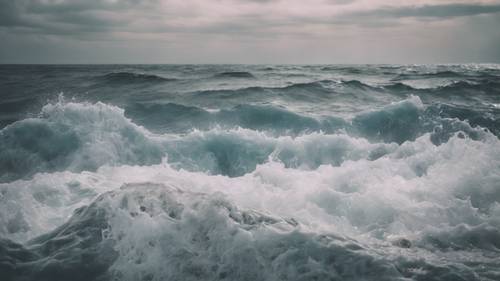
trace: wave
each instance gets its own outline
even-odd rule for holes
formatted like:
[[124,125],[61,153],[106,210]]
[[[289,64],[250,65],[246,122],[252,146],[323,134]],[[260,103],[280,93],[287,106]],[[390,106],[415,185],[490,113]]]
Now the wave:
[[361,69],[357,67],[348,67],[330,66],[326,66],[321,68],[321,71],[337,71],[350,74],[362,74],[370,70],[368,69]]
[[0,169],[3,173],[0,177],[0,182],[31,176],[38,172],[47,172],[65,170],[75,171],[94,170],[105,164],[124,164],[128,163],[141,164],[159,163],[162,156],[160,148],[156,143],[146,136],[145,130],[135,125],[125,118],[121,109],[101,103],[92,104],[70,103],[59,102],[55,104],[49,104],[43,107],[40,117],[25,119],[9,125],[0,131]]
[[442,104],[438,104],[432,106],[428,108],[428,111],[438,116],[445,118],[455,118],[460,120],[465,121],[472,126],[477,126],[482,128],[487,129],[496,135],[500,137],[500,120],[498,116],[500,112],[495,108],[488,108],[480,110],[468,108],[468,107],[452,105]]
[[383,86],[382,88],[396,93],[409,92],[409,91],[413,92],[418,90],[408,85],[403,83],[398,82],[396,83],[395,83]]
[[318,81],[307,82],[301,83],[293,83],[290,85],[284,87],[280,87],[272,88],[270,89],[277,89],[281,90],[294,89],[304,89],[308,90],[309,89],[313,90],[318,89],[325,89],[325,85],[330,84],[335,82],[331,80],[320,80]]
[[477,94],[495,95],[498,93],[498,89],[500,85],[496,80],[484,79],[480,79],[478,80],[458,80],[444,85],[440,85],[427,88],[415,88],[407,84],[400,82],[391,83],[381,86],[377,86],[377,87],[369,85],[357,80],[343,81],[338,85],[346,86],[361,90],[386,91],[398,95],[411,93],[424,96],[433,95],[456,95],[470,95],[472,90]]
[[499,90],[500,83],[495,80],[482,80],[477,82],[467,81],[458,81],[442,86],[436,88],[435,91],[441,93],[463,93],[471,90],[482,91],[483,93],[493,95],[498,94]]
[[167,78],[160,76],[152,74],[139,73],[129,72],[112,72],[114,73],[109,73],[98,77],[98,78],[110,83],[121,83],[125,84],[136,83],[160,83],[172,81],[177,80],[172,78]]
[[423,111],[424,107],[421,100],[416,96],[412,96],[410,99],[388,106],[380,110],[361,114],[355,117],[352,122],[356,130],[358,130],[363,136],[388,142],[393,142],[402,143],[408,140],[414,140],[421,132],[421,112]]
[[9,124],[10,124],[20,119],[24,115],[20,113],[31,106],[30,105],[36,103],[36,99],[28,98],[29,99],[11,100],[6,99],[0,102],[0,128],[2,128]]
[[423,79],[444,78],[463,78],[468,77],[467,73],[463,72],[459,72],[448,70],[445,71],[427,72],[416,73],[418,72],[412,73],[402,73],[397,75],[393,80],[397,81],[398,80],[406,80]]
[[213,117],[211,113],[201,108],[172,103],[160,104],[153,104],[135,103],[125,107],[125,116],[132,119],[136,123],[147,128],[152,131],[160,133],[163,132],[172,132],[177,133],[188,132],[197,129],[208,129],[213,119]]
[[[235,126],[260,131],[267,131],[284,135],[293,135],[304,134],[312,132],[317,132],[323,129],[329,131],[333,131],[333,126],[328,128],[321,121],[311,117],[301,115],[288,110],[284,108],[270,106],[250,105],[239,105],[233,108],[221,111],[215,114],[217,120],[217,124],[223,124],[231,126]],[[342,126],[337,123],[339,129]]]
[[[4,260],[1,271],[4,279],[7,280],[94,280],[107,271],[117,257],[117,253],[113,249],[113,241],[103,239],[103,233],[108,225],[105,210],[97,207],[98,201],[89,206],[76,209],[73,216],[65,223],[50,232],[37,237],[23,245],[15,243],[6,239],[0,239],[0,251]],[[64,262],[65,266],[61,266]]]
[[421,243],[423,247],[433,250],[438,249],[444,251],[461,251],[479,249],[487,250],[495,252],[500,252],[500,230],[496,227],[488,223],[483,223],[481,224],[472,226],[465,224],[460,224],[441,231],[440,232],[436,231],[431,232],[426,235]]
[[267,95],[270,89],[262,87],[254,86],[253,87],[249,87],[237,89],[210,90],[205,90],[188,93],[191,97],[190,99],[204,99],[209,100],[220,99],[224,100],[237,99],[243,101],[246,99],[254,98],[258,99],[263,97]]
[[[193,132],[173,142],[166,144],[168,162],[175,167],[195,171],[199,171],[236,177],[252,172],[259,165],[271,160],[279,162],[290,168],[315,169],[322,165],[338,166],[347,161],[357,161],[361,159],[372,161],[382,157],[393,150],[397,145],[413,141],[427,134],[430,141],[436,146],[447,142],[458,133],[461,137],[481,140],[489,134],[480,127],[474,129],[468,122],[448,117],[441,118],[433,113],[433,108],[427,110],[417,96],[407,100],[393,104],[382,109],[361,114],[355,117],[350,123],[340,119],[326,120],[322,121],[266,107],[238,107],[229,112],[220,111],[216,116],[224,120],[230,120],[239,127],[252,127],[248,129],[236,129],[228,130],[224,128]],[[282,135],[269,135],[266,131],[276,132],[284,129],[288,132]],[[294,130],[303,133],[295,135],[290,134]],[[268,120],[277,120],[271,127]],[[289,122],[293,123],[297,127],[290,126]],[[279,127],[282,120],[284,125]]]
[[214,75],[215,78],[255,78],[255,77],[252,73],[243,71],[231,71],[227,72],[222,72]]
[[[28,280],[55,281],[78,280],[464,280],[498,280],[500,264],[500,210],[499,169],[500,165],[499,112],[494,79],[467,78],[468,85],[448,85],[455,88],[409,89],[395,80],[385,88],[371,83],[325,80],[276,88],[258,87],[220,92],[176,93],[180,89],[198,89],[200,85],[174,85],[165,92],[137,96],[137,87],[120,87],[120,99],[111,101],[125,109],[102,103],[60,101],[46,104],[38,115],[15,122],[0,129],[0,277],[7,281]],[[325,108],[337,109],[341,107],[363,105],[350,115],[330,116]],[[223,71],[212,66],[191,69],[204,77]],[[298,67],[302,71],[319,71],[321,66]],[[9,96],[6,102],[16,108],[15,99]],[[437,67],[415,66],[428,72]],[[38,84],[25,93],[40,91]],[[84,66],[82,71],[89,73],[94,67]],[[155,72],[169,66],[155,66]],[[137,70],[152,71],[141,65]]]
[[[496,97],[500,92],[500,84],[496,80],[486,79],[478,79],[476,80],[462,80],[456,81],[443,85],[431,86],[424,88],[415,88],[404,83],[398,82],[378,87],[375,90],[389,93],[396,96],[408,96],[408,94],[417,95],[431,102],[435,103],[439,101],[444,102],[459,102],[473,103],[479,99],[487,100],[493,103],[496,101]],[[456,99],[449,101],[452,97]]]
[[316,81],[304,83],[295,83],[282,87],[262,87],[256,86],[237,89],[219,90],[207,90],[190,93],[193,98],[218,99],[231,100],[236,99],[241,103],[245,101],[261,101],[270,98],[279,97],[288,100],[297,101],[316,102],[319,100],[325,100],[331,97],[335,92],[331,86],[337,83],[337,82],[330,80],[322,80],[320,81]]
[[[219,141],[224,138],[236,140],[246,136],[246,141],[264,143],[263,148],[279,141],[279,147],[271,156],[272,161],[257,165],[253,172],[243,177],[214,177],[207,174],[193,173],[173,169],[175,163],[147,166],[101,167],[97,175],[86,173],[76,175],[67,173],[41,174],[32,180],[15,182],[11,187],[1,186],[3,198],[12,203],[18,202],[19,206],[2,204],[1,208],[13,209],[21,211],[34,207],[33,203],[40,204],[27,216],[5,211],[0,212],[2,230],[16,217],[42,216],[48,213],[60,214],[63,219],[68,209],[66,205],[72,206],[76,199],[91,198],[98,192],[117,189],[121,183],[152,180],[167,183],[195,192],[222,191],[229,194],[246,188],[237,201],[241,203],[259,202],[259,192],[264,192],[270,204],[279,196],[310,201],[331,215],[346,218],[351,225],[363,232],[370,232],[372,227],[389,227],[402,207],[401,201],[412,200],[414,208],[424,207],[423,212],[416,214],[410,209],[397,220],[403,220],[406,229],[386,229],[394,234],[404,234],[413,240],[412,233],[422,224],[432,223],[438,225],[444,221],[453,225],[462,224],[464,217],[469,225],[490,222],[487,214],[496,214],[499,210],[497,204],[499,194],[496,188],[499,141],[496,137],[487,136],[480,140],[465,138],[456,134],[440,146],[435,146],[427,133],[412,142],[407,142],[401,145],[391,144],[372,144],[362,139],[357,139],[343,135],[309,135],[298,139],[282,138],[277,140],[249,131],[242,131],[219,136],[214,132],[207,134],[198,133],[189,137],[184,146],[177,149],[192,147],[192,151],[185,153],[186,157],[204,157],[197,152],[207,155],[218,154],[216,149],[201,151],[203,140],[213,140],[223,146]],[[28,226],[11,227],[12,232],[22,232],[34,223],[46,226],[42,219],[25,221]],[[276,205],[276,213],[286,214],[295,203],[291,200],[283,211]],[[454,206],[449,206],[449,212],[438,212],[442,205],[452,199]],[[44,205],[57,211],[36,212]],[[213,141],[209,141],[205,148],[216,148]],[[420,207],[421,200],[434,202]],[[310,165],[316,169],[299,169],[304,165]],[[467,173],[457,174],[448,171],[463,171],[469,169]],[[332,163],[321,166],[321,160]],[[279,190],[267,190],[274,185]],[[306,216],[298,221],[307,222]],[[427,217],[426,213],[438,216]],[[254,148],[253,153],[261,153]],[[346,214],[346,210],[353,210]]]
[[[109,189],[84,206],[76,208],[70,219],[22,244],[3,237],[0,241],[0,250],[4,259],[2,274],[8,280],[66,280],[71,273],[82,280],[140,280],[146,278],[185,280],[261,279],[271,280],[285,277],[289,280],[336,278],[344,280],[416,279],[447,280],[458,277],[467,280],[486,279],[498,270],[498,208],[497,170],[500,145],[498,139],[489,137],[480,141],[454,136],[441,146],[434,146],[428,134],[401,145],[391,144],[386,154],[374,160],[347,161],[338,166],[325,165],[311,171],[287,168],[284,164],[273,161],[257,166],[254,172],[244,177],[232,178],[175,170],[168,165],[104,167],[93,173],[78,175],[79,189],[69,194],[64,190],[72,190],[66,183],[70,178],[72,189],[77,185],[73,176],[62,181],[60,174],[45,174],[30,182],[18,182],[14,184],[32,184],[29,188],[3,188],[3,196],[21,212],[31,207],[27,200],[38,195],[44,183],[67,186],[60,192],[45,192],[44,200],[33,201],[55,210],[72,211],[61,205],[83,195],[82,190],[103,186]],[[35,212],[38,216],[58,214],[58,212]],[[360,147],[374,145],[358,139]],[[350,272],[353,263],[365,265]],[[468,263],[471,259],[485,262]],[[467,262],[467,267],[456,266]],[[2,210],[1,215],[10,215]]]
[[345,87],[353,89],[374,89],[376,88],[357,80],[342,80],[338,81],[332,80],[321,80],[317,81],[303,83],[296,83],[289,86],[284,87],[280,88],[273,88],[283,90],[299,89],[306,90],[314,92],[315,91],[322,92],[326,91],[332,93],[335,88],[341,87]]
[[340,83],[340,85],[354,89],[363,90],[373,90],[377,89],[377,88],[370,85],[364,83],[358,80],[342,80]]
[[170,143],[167,147],[168,161],[173,167],[185,169],[192,171],[199,171],[235,177],[241,176],[254,171],[257,166],[270,160],[281,162],[288,168],[314,169],[322,165],[332,165],[337,166],[348,160],[370,159],[372,160],[383,156],[395,147],[390,144],[370,144],[367,140],[353,138],[345,135],[327,135],[318,133],[301,136],[295,138],[287,137],[274,138],[261,133],[249,130],[240,129],[231,131],[213,130],[206,132],[194,132],[175,142]]
[[169,103],[167,104],[136,104],[126,107],[125,114],[137,123],[151,130],[158,132],[181,132],[186,133],[196,129],[201,130],[207,130],[215,128],[222,128],[231,129],[240,127],[260,131],[264,131],[279,135],[285,135],[289,134],[296,135],[303,133],[314,132],[324,129],[329,129],[330,132],[334,125],[333,119],[330,123],[330,126],[323,126],[322,122],[311,117],[303,116],[283,108],[264,105],[252,105],[250,104],[240,105],[214,112],[211,112],[197,107],[180,105],[180,104]]
[[[87,207],[77,209],[69,221],[51,232],[33,239],[24,246],[5,240],[0,240],[0,249],[9,263],[4,264],[3,275],[8,280],[32,279],[41,280],[111,280],[118,278],[122,280],[143,280],[147,278],[183,280],[218,280],[229,279],[252,280],[269,280],[285,276],[287,280],[298,280],[314,278],[353,278],[368,277],[376,272],[389,276],[397,276],[397,270],[387,270],[388,262],[382,259],[375,260],[364,252],[362,247],[344,239],[329,235],[316,235],[294,231],[298,225],[293,219],[276,217],[249,210],[240,209],[221,195],[198,194],[179,190],[168,186],[149,184],[125,185],[120,189],[102,195]],[[371,266],[356,271],[356,275],[341,271],[349,260],[371,263]],[[307,263],[312,259],[316,260],[314,264]],[[300,270],[289,270],[299,266]],[[146,230],[143,226],[150,225]]]
[[[349,120],[333,117],[315,118],[302,115],[278,107],[251,105],[242,105],[216,112],[209,112],[199,108],[174,104],[154,105],[136,105],[126,110],[100,103],[60,103],[45,105],[39,118],[31,118],[13,123],[0,131],[0,167],[3,172],[0,178],[2,182],[31,177],[37,173],[68,170],[73,172],[94,171],[103,165],[150,165],[160,163],[162,158],[168,157],[168,162],[178,168],[237,177],[254,171],[257,166],[271,159],[284,163],[286,167],[306,169],[314,169],[321,165],[341,165],[345,160],[376,159],[387,152],[392,143],[400,144],[414,140],[428,132],[435,145],[446,142],[458,132],[463,132],[464,136],[479,140],[484,137],[483,127],[473,128],[474,125],[490,127],[492,132],[497,133],[497,121],[469,118],[459,120],[461,116],[443,106],[439,109],[434,106],[425,108],[418,97],[414,96],[409,99],[385,107],[378,110],[362,113]],[[160,135],[154,135],[125,117],[130,116],[136,122],[157,129]],[[167,132],[182,132],[186,135],[174,137]],[[372,147],[369,142],[377,144]],[[203,131],[192,131],[197,128]]]
[[[157,164],[167,155],[170,162],[177,163],[176,167],[232,176],[239,176],[252,171],[256,165],[264,162],[282,141],[301,144],[301,139],[286,141],[287,137],[268,137],[263,133],[250,130],[237,129],[233,131],[215,129],[205,132],[195,132],[178,139],[171,139],[168,135],[154,136],[125,117],[122,109],[100,103],[93,104],[61,102],[44,106],[40,118],[32,118],[16,122],[0,131],[1,149],[0,166],[3,172],[1,178],[2,182],[31,177],[36,173],[68,170],[73,172],[93,171],[104,165],[146,165]],[[193,113],[197,113],[200,120],[205,120],[209,117],[216,121],[216,125],[231,128],[248,127],[255,130],[269,130],[275,132],[297,132],[309,133],[321,129],[321,123],[313,118],[301,116],[282,109],[254,106],[240,106],[214,113],[208,113],[197,108],[168,104],[163,106],[143,107],[137,106],[135,109],[147,124],[155,119],[176,118],[184,114],[192,117]],[[303,160],[293,159],[295,154],[301,153],[300,145],[295,151],[289,151],[291,159],[306,166],[307,157],[301,156]],[[316,155],[323,160],[314,160],[310,163],[326,163],[333,160],[324,155]],[[144,117],[144,111],[153,112],[153,116]],[[194,118],[187,121],[179,119],[184,122],[194,122]],[[155,112],[150,109],[159,110]]]
[[349,134],[362,137],[374,142],[396,143],[401,144],[408,141],[412,141],[426,133],[430,133],[430,137],[434,144],[438,145],[449,140],[449,138],[458,132],[461,132],[467,136],[474,139],[481,139],[485,130],[498,136],[499,129],[497,120],[485,111],[479,109],[473,110],[461,109],[452,105],[440,104],[433,104],[425,106],[419,97],[411,95],[410,97],[402,101],[393,103],[382,108],[358,114],[351,121],[351,126],[344,127]]

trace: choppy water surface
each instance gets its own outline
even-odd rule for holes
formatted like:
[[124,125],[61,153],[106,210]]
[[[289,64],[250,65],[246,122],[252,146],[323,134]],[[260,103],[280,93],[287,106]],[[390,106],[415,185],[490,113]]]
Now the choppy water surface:
[[500,280],[500,65],[352,65],[290,66],[200,65],[2,66],[0,72],[0,275],[3,280]]

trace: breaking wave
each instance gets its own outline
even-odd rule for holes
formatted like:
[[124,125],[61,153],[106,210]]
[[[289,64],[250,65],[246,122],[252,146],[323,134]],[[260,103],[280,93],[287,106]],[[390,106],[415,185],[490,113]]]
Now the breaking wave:
[[[216,112],[209,112],[199,108],[172,104],[146,106],[138,105],[128,113],[140,123],[164,133],[154,134],[125,117],[125,111],[117,107],[99,103],[87,103],[61,102],[46,105],[38,117],[15,122],[0,131],[2,182],[34,176],[37,172],[50,172],[67,170],[72,172],[93,171],[104,165],[145,165],[158,164],[165,156],[174,167],[231,176],[240,176],[253,171],[257,165],[264,163],[271,157],[284,163],[287,167],[313,169],[324,164],[339,165],[348,160],[369,159],[392,143],[401,144],[415,139],[427,133],[436,145],[445,142],[457,132],[461,132],[465,136],[479,139],[485,132],[481,129],[472,128],[465,120],[474,126],[482,126],[495,133],[499,131],[496,121],[478,117],[477,113],[442,105],[425,108],[419,98],[415,96],[407,100],[387,106],[382,109],[359,114],[349,121],[336,117],[315,118],[301,115],[277,107],[244,105]],[[361,143],[367,148],[369,143],[374,143],[373,147],[366,149],[355,148]],[[184,136],[173,136],[180,131],[184,131]]]
[[[399,280],[403,278],[434,280],[460,279],[469,280],[493,280],[498,266],[498,221],[496,217],[499,213],[497,184],[500,146],[496,137],[486,135],[483,140],[474,140],[456,135],[440,146],[434,146],[427,133],[412,142],[382,147],[385,152],[374,158],[346,161],[341,166],[323,165],[313,170],[292,169],[281,163],[273,161],[260,165],[250,174],[238,178],[218,177],[172,169],[169,165],[104,167],[95,174],[82,174],[76,177],[65,174],[44,174],[31,181],[16,183],[22,186],[3,187],[3,197],[11,202],[9,206],[2,204],[2,208],[16,207],[16,214],[2,211],[3,226],[10,225],[5,236],[15,238],[17,233],[31,233],[28,241],[22,244],[3,238],[0,243],[3,260],[2,275],[7,280],[31,279],[44,280],[64,280],[75,274],[78,280],[120,279],[124,280],[161,279],[203,280],[224,279],[304,280],[330,278],[345,280]],[[459,266],[471,258],[463,251],[480,249],[485,254],[473,257],[483,262]],[[57,222],[43,217],[52,212],[63,214]],[[467,174],[453,175],[445,171],[462,170],[465,165],[469,168]],[[361,140],[357,145],[365,150],[374,145]],[[455,254],[444,263],[442,255]],[[87,203],[78,207],[75,197]]]
[[73,171],[94,170],[105,164],[148,164],[159,163],[162,156],[160,147],[149,137],[147,131],[135,125],[123,116],[123,110],[101,103],[91,104],[70,103],[60,102],[53,104],[48,104],[42,110],[39,118],[31,118],[22,120],[9,125],[0,131],[0,168],[2,172],[0,181],[8,181],[33,175],[38,172],[48,172],[66,170]]

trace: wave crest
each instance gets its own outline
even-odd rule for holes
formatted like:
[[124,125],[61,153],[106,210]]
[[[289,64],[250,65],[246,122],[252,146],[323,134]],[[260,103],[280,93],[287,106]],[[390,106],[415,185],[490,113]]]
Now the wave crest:
[[[122,109],[101,103],[61,103],[45,105],[39,117],[16,122],[0,131],[0,166],[4,172],[0,177],[3,182],[29,177],[37,173],[67,170],[75,172],[84,171],[93,171],[104,165],[150,165],[160,163],[163,157],[168,156],[168,162],[178,168],[236,177],[254,171],[257,166],[271,159],[284,163],[288,168],[315,169],[321,165],[341,165],[345,160],[376,159],[387,152],[386,147],[414,140],[428,133],[435,146],[445,143],[458,132],[463,136],[478,140],[489,134],[480,127],[475,128],[470,125],[496,126],[494,121],[488,123],[465,116],[470,123],[449,117],[463,117],[451,110],[446,111],[432,106],[425,108],[418,97],[414,96],[406,100],[372,111],[357,115],[351,121],[333,117],[315,118],[298,114],[282,108],[267,106],[243,105],[213,113],[199,108],[174,104],[158,105],[138,105],[129,109],[127,114],[140,124],[149,124],[163,132],[182,132],[186,134],[174,138],[168,134],[154,135],[125,117]],[[497,128],[492,126],[491,131],[496,132]],[[198,127],[201,131],[191,131]]]
[[0,176],[0,181],[8,181],[33,175],[34,173],[67,170],[73,171],[94,170],[105,164],[113,165],[120,164],[151,164],[160,162],[162,155],[160,147],[153,141],[145,136],[145,130],[135,125],[123,116],[123,110],[102,103],[90,104],[60,102],[55,104],[49,104],[43,107],[40,117],[22,120],[9,125],[0,131],[0,169],[5,172]]

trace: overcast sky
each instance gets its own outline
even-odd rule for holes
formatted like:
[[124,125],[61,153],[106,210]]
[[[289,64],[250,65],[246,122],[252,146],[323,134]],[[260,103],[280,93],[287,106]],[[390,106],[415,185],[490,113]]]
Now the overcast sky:
[[476,1],[450,0],[220,0],[0,0],[0,63],[268,63],[305,63],[318,64],[341,63],[435,63],[500,62],[500,0],[480,0]]

